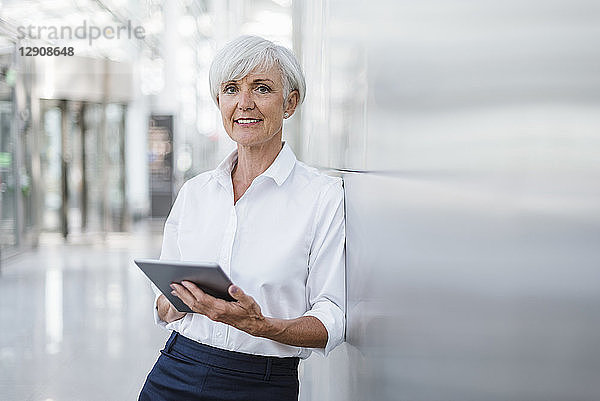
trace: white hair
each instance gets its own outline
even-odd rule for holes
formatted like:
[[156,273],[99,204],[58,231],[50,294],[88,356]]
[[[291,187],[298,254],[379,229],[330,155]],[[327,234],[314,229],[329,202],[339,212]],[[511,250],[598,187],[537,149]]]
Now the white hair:
[[243,78],[257,67],[267,69],[275,65],[281,71],[284,90],[284,101],[292,91],[297,90],[299,94],[299,104],[303,102],[306,88],[304,76],[300,65],[292,51],[284,47],[258,36],[241,36],[229,42],[216,54],[209,71],[209,85],[213,101],[218,105],[217,99],[222,83]]

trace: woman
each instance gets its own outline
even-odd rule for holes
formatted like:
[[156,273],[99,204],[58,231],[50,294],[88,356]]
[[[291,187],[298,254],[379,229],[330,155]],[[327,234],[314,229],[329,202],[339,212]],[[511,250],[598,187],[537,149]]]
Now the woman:
[[196,313],[179,313],[162,294],[156,297],[155,321],[173,332],[141,391],[139,400],[298,400],[298,361],[309,356],[313,350],[325,355],[343,341],[345,320],[344,229],[343,191],[340,179],[326,176],[298,161],[289,146],[282,141],[283,120],[291,117],[304,98],[305,89],[304,76],[292,51],[259,37],[245,36],[228,43],[215,57],[210,70],[210,85],[212,96],[220,111],[225,130],[238,146],[215,170],[203,173],[187,181],[180,191],[165,224],[161,260],[217,261],[234,283],[228,290],[236,302],[227,302],[204,293],[191,282],[172,284],[173,292]]

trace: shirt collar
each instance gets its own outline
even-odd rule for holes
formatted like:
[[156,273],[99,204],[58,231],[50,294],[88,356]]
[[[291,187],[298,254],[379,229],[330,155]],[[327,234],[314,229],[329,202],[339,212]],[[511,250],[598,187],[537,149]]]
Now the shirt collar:
[[[271,165],[260,176],[271,177],[276,182],[278,186],[281,186],[289,176],[292,171],[297,160],[292,150],[288,144],[285,141],[281,150]],[[221,162],[213,172],[213,177],[214,177],[220,180],[226,178],[231,179],[231,172],[238,158],[238,152],[236,148]]]

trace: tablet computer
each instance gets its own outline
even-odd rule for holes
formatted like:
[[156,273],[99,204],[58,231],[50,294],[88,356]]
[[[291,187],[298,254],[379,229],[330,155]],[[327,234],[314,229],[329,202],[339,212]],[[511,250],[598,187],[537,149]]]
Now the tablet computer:
[[170,287],[170,283],[180,283],[185,280],[195,283],[199,288],[209,295],[229,301],[236,301],[229,294],[228,289],[232,282],[223,271],[218,264],[210,262],[188,262],[146,259],[135,259],[134,262],[143,272],[159,289],[177,310],[181,312],[185,312],[194,313],[181,299],[171,294],[172,289]]

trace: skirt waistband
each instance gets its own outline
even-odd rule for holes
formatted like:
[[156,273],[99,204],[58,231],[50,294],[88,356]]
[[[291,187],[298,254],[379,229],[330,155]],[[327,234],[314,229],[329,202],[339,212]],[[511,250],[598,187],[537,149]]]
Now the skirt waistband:
[[271,375],[297,375],[297,369],[299,361],[299,357],[283,357],[265,356],[249,354],[221,349],[200,343],[184,336],[174,330],[161,353],[173,356],[178,355],[190,361],[237,371],[248,373]]

